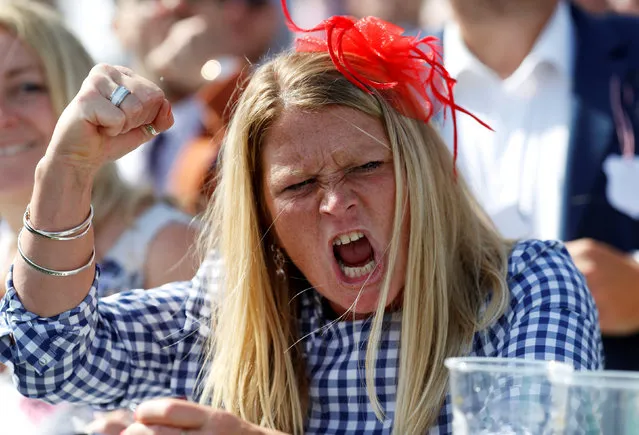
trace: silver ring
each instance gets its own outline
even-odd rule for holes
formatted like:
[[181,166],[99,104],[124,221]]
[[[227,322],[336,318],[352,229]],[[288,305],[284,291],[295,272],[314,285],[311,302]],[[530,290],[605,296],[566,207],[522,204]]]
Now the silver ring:
[[149,134],[153,136],[157,136],[159,133],[152,124],[146,124],[148,125],[144,125],[144,127]]
[[109,98],[108,98],[118,109],[126,97],[130,94],[131,94],[131,91],[125,87],[121,85],[119,85],[111,94]]

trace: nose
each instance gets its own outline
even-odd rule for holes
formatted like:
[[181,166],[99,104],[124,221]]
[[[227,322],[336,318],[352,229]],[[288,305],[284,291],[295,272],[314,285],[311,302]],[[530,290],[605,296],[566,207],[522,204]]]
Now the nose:
[[357,202],[357,197],[354,191],[344,182],[340,182],[329,186],[322,186],[322,195],[320,203],[320,214],[330,215],[338,217],[342,217],[355,210]]

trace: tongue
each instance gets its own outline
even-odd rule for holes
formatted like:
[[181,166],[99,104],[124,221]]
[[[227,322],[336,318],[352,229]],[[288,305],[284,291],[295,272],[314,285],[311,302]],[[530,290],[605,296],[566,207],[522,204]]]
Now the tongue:
[[366,237],[363,238],[345,245],[338,245],[334,247],[334,251],[338,259],[341,260],[344,265],[350,267],[361,267],[368,263],[372,256],[373,252],[372,247]]

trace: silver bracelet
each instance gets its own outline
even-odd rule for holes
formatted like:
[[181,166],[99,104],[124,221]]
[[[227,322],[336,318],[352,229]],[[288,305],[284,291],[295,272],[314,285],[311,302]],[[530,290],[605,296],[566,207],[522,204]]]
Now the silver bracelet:
[[25,262],[30,266],[41,273],[46,274],[52,276],[61,277],[65,277],[75,275],[87,269],[94,263],[95,259],[95,248],[93,248],[91,256],[88,262],[84,265],[76,269],[63,271],[56,270],[47,268],[39,265],[26,256],[22,249],[20,241],[20,237],[22,233],[22,229],[18,232],[17,241],[17,249],[20,255]]
[[23,216],[23,225],[29,232],[49,239],[62,241],[69,240],[74,240],[82,237],[87,234],[91,226],[94,215],[93,205],[91,205],[88,217],[82,223],[75,227],[67,230],[59,231],[49,231],[37,229],[32,226],[30,222],[30,212],[28,205]]

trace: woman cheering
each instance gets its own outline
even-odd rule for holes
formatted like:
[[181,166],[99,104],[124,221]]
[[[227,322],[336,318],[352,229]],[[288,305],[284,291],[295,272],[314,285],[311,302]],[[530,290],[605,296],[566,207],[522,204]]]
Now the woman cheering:
[[[206,216],[207,258],[194,280],[95,302],[101,276],[92,263],[93,233],[65,243],[23,230],[20,240],[22,254],[13,267],[0,315],[0,356],[13,365],[22,393],[51,400],[85,401],[106,408],[138,403],[134,423],[125,434],[309,433],[451,433],[451,411],[447,398],[446,358],[463,355],[514,357],[564,360],[579,368],[598,368],[601,363],[597,314],[585,284],[560,242],[501,240],[455,171],[454,160],[429,120],[438,109],[463,112],[454,102],[453,85],[431,41],[405,37],[391,24],[371,18],[357,22],[347,17],[333,17],[298,42],[296,52],[286,53],[257,68],[239,100],[222,148],[220,182]],[[30,225],[39,231],[67,232],[86,221],[91,202],[91,183],[100,166],[130,151],[172,123],[171,108],[158,87],[125,68],[102,65],[93,69],[80,91],[59,120],[48,151],[38,165],[29,216]],[[199,400],[202,405],[171,399],[141,402],[161,395]]]

